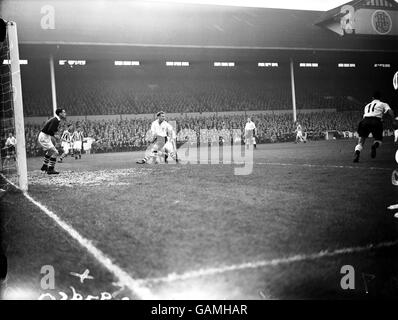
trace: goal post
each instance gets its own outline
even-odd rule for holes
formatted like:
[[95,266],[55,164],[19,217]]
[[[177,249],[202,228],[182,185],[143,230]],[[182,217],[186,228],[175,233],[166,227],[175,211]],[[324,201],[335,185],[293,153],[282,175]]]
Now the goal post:
[[19,188],[23,191],[28,191],[27,166],[23,108],[22,91],[19,54],[17,30],[17,26],[15,22],[10,21],[6,23],[6,35],[3,43],[1,43],[1,50],[0,63],[4,65],[1,70],[1,111],[2,139],[6,140],[9,133],[15,134],[16,142],[15,148],[16,160],[16,182]]

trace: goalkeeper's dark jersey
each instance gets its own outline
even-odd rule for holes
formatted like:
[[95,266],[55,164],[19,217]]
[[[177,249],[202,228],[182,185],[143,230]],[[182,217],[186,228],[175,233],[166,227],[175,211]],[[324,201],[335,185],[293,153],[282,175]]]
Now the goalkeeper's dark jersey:
[[58,129],[60,122],[60,121],[57,117],[53,117],[46,122],[42,130],[41,131],[46,134],[52,136],[54,136]]

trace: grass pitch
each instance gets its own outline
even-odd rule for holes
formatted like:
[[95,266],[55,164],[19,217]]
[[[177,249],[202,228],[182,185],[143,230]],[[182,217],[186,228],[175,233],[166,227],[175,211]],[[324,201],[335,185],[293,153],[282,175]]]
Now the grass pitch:
[[[167,165],[141,165],[134,163],[144,155],[140,152],[84,155],[80,161],[69,157],[56,167],[61,173],[58,177],[40,173],[41,158],[29,159],[29,194],[82,235],[158,299],[358,299],[398,297],[397,219],[387,207],[398,202],[398,188],[391,185],[391,175],[395,167],[395,146],[389,140],[380,148],[376,159],[370,159],[370,142],[365,147],[359,164],[352,163],[354,140],[337,140],[292,144],[259,145],[255,151],[253,172],[245,176],[234,176],[234,170],[238,165],[229,164]],[[2,199],[1,206],[9,268],[8,284],[11,294],[23,286],[33,299],[44,292],[62,292],[72,295],[72,287],[84,297],[105,292],[115,293],[114,298],[142,299],[139,293],[116,285],[117,280],[105,267],[20,193],[11,191]],[[40,286],[42,265],[53,265],[56,271],[56,290],[44,291]],[[340,271],[343,265],[352,265],[355,270],[355,289],[343,290],[339,284],[343,275]],[[94,278],[81,283],[70,272],[82,273],[86,268]]]

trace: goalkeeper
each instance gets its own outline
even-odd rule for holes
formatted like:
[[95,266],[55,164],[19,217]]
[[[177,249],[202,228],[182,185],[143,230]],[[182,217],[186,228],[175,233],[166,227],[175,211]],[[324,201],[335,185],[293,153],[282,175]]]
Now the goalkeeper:
[[177,157],[175,141],[176,134],[175,133],[172,126],[165,120],[165,112],[161,111],[157,113],[157,119],[152,123],[150,131],[152,137],[153,137],[149,151],[146,155],[142,160],[137,161],[137,163],[142,164],[148,163],[150,159],[154,159],[157,164],[159,157],[164,156],[165,162],[168,163],[168,158],[169,156],[173,159],[178,163],[179,162]]
[[58,130],[61,120],[66,120],[66,113],[64,109],[57,109],[55,112],[55,116],[48,120],[45,124],[40,133],[38,137],[38,142],[45,152],[45,155],[41,169],[41,171],[47,172],[47,174],[58,174],[60,173],[54,170],[55,165],[59,151],[54,144],[60,138],[56,134]]

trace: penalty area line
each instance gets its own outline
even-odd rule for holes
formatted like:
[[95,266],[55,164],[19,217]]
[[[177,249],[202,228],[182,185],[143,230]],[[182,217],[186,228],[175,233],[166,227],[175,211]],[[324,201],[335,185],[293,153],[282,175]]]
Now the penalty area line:
[[[54,213],[38,201],[33,198],[26,192],[21,192],[27,200],[36,206],[61,227],[65,232],[79,243],[83,247],[104,267],[119,280],[116,283],[122,287],[127,288],[136,296],[141,299],[153,300],[155,297],[148,288],[144,287],[141,281],[132,278],[128,273],[112,262],[113,261],[99,249],[94,246],[91,241],[84,237],[71,226],[60,218]],[[6,181],[20,191],[20,188],[8,179],[1,173],[0,174]]]
[[289,166],[306,167],[311,168],[342,169],[347,169],[368,170],[391,171],[391,168],[379,167],[369,167],[357,166],[335,165],[309,164],[307,163],[291,163],[269,162],[257,162],[249,161],[245,162],[241,161],[232,161],[226,160],[228,161],[218,160],[207,160],[199,159],[199,164],[205,164],[216,165],[220,164],[235,165],[243,165],[248,164],[259,165],[282,166]]
[[377,244],[369,244],[365,246],[349,247],[331,251],[327,250],[312,254],[302,254],[294,255],[289,257],[245,263],[235,265],[220,267],[201,269],[195,271],[191,271],[180,274],[172,273],[164,277],[154,278],[150,278],[139,280],[145,283],[151,284],[162,283],[168,283],[193,279],[201,277],[222,274],[228,272],[259,268],[271,266],[287,265],[295,262],[312,261],[327,257],[334,257],[340,255],[364,252],[384,248],[396,246],[398,245],[398,240],[385,242]]
[[374,170],[389,171],[393,170],[391,168],[375,167],[365,167],[353,166],[335,165],[331,165],[311,164],[299,164],[287,163],[283,163],[263,162],[265,163],[260,162],[256,163],[256,162],[253,164],[264,165],[285,166],[296,166],[307,167],[324,168],[328,168],[349,169],[355,169]]

